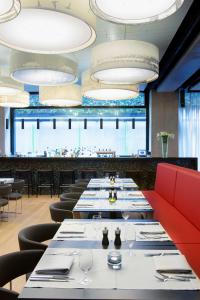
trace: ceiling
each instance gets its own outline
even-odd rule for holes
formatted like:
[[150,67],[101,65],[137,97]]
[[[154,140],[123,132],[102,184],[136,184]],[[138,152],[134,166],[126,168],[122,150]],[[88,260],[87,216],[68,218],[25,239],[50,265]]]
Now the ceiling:
[[[96,20],[96,32],[97,36],[95,44],[88,48],[84,50],[63,56],[69,57],[77,61],[79,66],[79,84],[80,82],[80,76],[82,72],[90,67],[91,48],[95,45],[104,42],[112,40],[123,39],[134,39],[146,41],[154,44],[158,46],[160,50],[160,60],[168,47],[175,34],[188,11],[193,1],[194,0],[185,0],[183,6],[173,15],[161,21],[153,23],[141,25],[120,25],[104,21],[98,18]],[[0,45],[0,66],[2,75],[7,75],[9,72],[9,66],[10,56],[13,50]],[[65,0],[65,5],[69,8],[73,1],[69,1]],[[78,2],[82,3],[90,0],[74,0]],[[145,85],[141,85],[140,89],[143,90],[145,87]],[[40,4],[41,4],[46,1],[47,0],[40,0]],[[58,2],[63,2],[63,0],[59,0]],[[30,2],[33,0],[27,0]]]

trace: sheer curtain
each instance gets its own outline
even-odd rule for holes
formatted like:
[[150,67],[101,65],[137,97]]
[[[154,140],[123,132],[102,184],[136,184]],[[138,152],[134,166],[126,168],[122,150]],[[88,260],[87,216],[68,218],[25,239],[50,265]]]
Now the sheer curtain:
[[[186,93],[185,96],[185,107],[183,108],[179,107],[179,156],[182,157],[197,157],[199,163],[200,155],[200,93]],[[198,162],[198,169],[200,169],[200,165]]]

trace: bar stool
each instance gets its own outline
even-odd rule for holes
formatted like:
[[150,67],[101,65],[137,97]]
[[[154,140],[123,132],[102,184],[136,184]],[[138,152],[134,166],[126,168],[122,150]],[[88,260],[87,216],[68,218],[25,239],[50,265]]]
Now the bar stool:
[[117,173],[118,174],[120,173],[115,170],[104,170],[103,173],[104,178],[106,176],[111,177],[112,176],[116,177]]
[[88,179],[95,178],[97,177],[97,173],[96,170],[92,169],[83,169],[81,170],[80,171],[81,179]]
[[12,178],[13,176],[13,170],[11,169],[1,169],[0,172],[0,178]]
[[33,174],[32,170],[28,169],[16,169],[15,172],[15,179],[20,179],[24,180],[24,188],[26,188],[28,193],[28,197],[30,197],[30,190],[31,188],[31,193],[33,196]]
[[60,171],[59,172],[58,192],[58,197],[62,191],[63,192],[64,189],[69,188],[67,187],[71,184],[74,184],[75,182],[75,171],[73,170],[62,170]]
[[51,198],[53,194],[55,194],[54,174],[53,170],[38,170],[36,174],[36,195],[38,198],[38,194],[41,194],[42,189],[50,189]]

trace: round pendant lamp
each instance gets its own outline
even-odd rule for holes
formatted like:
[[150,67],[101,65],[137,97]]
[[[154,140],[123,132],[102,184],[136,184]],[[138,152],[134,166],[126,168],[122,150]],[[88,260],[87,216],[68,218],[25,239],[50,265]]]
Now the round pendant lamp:
[[55,9],[37,8],[25,8],[23,7],[19,15],[14,19],[9,22],[3,23],[0,24],[0,43],[8,47],[26,52],[45,54],[56,54],[74,52],[86,48],[94,42],[96,36],[93,28],[85,21],[77,17]]
[[28,107],[29,105],[29,93],[25,92],[19,92],[19,93],[15,95],[9,96],[3,95],[5,96],[0,96],[0,107],[14,107],[19,108]]
[[92,99],[99,100],[126,100],[134,98],[138,96],[139,94],[139,90],[138,85],[117,85],[101,84],[100,82],[96,82],[91,79],[90,71],[87,71],[83,73],[82,78],[82,96]]
[[91,78],[96,81],[106,84],[132,84],[145,83],[153,81],[158,78],[159,70],[159,49],[154,45],[146,42],[135,40],[118,40],[114,41],[100,44],[92,49],[92,55]]
[[99,17],[112,22],[124,24],[138,24],[152,22],[156,21],[161,20],[171,15],[177,11],[183,4],[184,0],[116,0],[90,0],[90,5],[93,12]]
[[21,9],[21,5],[20,0],[1,0],[0,3],[0,23],[2,23],[7,22],[15,18],[19,13]]
[[79,85],[75,84],[71,85],[65,86],[60,86],[50,87],[52,86],[46,87],[40,87],[39,91],[40,99],[40,103],[47,106],[69,107],[74,106],[78,106],[82,104],[81,90]]
[[77,64],[73,61],[67,58],[62,57],[57,55],[43,55],[39,54],[19,53],[15,53],[11,58],[11,64],[10,69],[11,77],[15,80],[22,83],[33,85],[46,86],[50,86],[66,84],[70,84],[77,81]]
[[0,77],[0,96],[10,96],[18,94],[19,92],[24,90],[23,85],[19,83],[18,83],[11,78],[7,77]]

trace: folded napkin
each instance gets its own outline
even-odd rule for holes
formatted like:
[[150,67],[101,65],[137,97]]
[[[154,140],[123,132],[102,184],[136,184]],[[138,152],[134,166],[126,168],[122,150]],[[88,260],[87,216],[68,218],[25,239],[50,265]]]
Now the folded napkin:
[[85,231],[85,227],[83,225],[75,224],[74,225],[72,224],[68,225],[61,226],[59,233],[60,234],[83,234]]
[[64,257],[59,257],[59,256],[51,260],[49,260],[47,266],[41,267],[43,268],[38,268],[35,272],[36,274],[51,275],[64,275],[68,274],[70,270],[73,263],[73,257],[71,256],[65,256],[65,259],[62,258]]
[[133,202],[132,205],[135,206],[150,206],[148,202],[144,201],[146,202],[139,201],[135,201],[137,202]]
[[153,257],[155,265],[156,271],[161,273],[161,272],[165,273],[180,274],[178,273],[183,274],[192,273],[192,271],[184,255],[180,255],[176,256],[157,256]]
[[142,192],[130,192],[129,191],[128,196],[139,197],[145,198]]
[[88,192],[84,192],[82,195],[82,197],[87,196],[95,196],[96,194],[96,192],[92,191],[86,191]]
[[146,234],[155,235],[161,235],[166,234],[166,232],[162,230],[154,230],[156,231],[148,230],[144,230],[146,231],[141,231],[138,233],[143,234],[148,235]]

